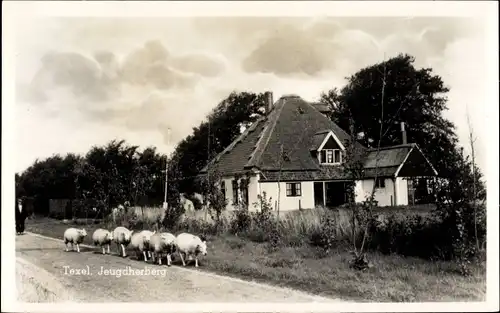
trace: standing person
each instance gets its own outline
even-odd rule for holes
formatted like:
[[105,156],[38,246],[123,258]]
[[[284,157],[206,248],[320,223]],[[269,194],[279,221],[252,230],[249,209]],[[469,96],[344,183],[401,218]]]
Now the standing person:
[[25,210],[23,206],[22,199],[17,199],[15,211],[16,225],[16,232],[19,236],[20,235],[24,233],[25,224],[26,214]]

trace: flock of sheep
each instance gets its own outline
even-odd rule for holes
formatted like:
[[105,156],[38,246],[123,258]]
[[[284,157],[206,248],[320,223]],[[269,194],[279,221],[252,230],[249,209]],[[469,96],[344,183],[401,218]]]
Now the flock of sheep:
[[[112,242],[116,243],[119,250],[119,254],[123,257],[127,256],[125,249],[127,247],[131,248],[136,254],[138,259],[143,258],[146,263],[149,257],[153,262],[161,265],[162,257],[166,255],[167,259],[167,265],[170,266],[172,262],[171,256],[177,251],[181,259],[183,266],[186,266],[186,261],[192,260],[193,255],[195,262],[195,267],[198,267],[198,255],[207,256],[207,247],[205,239],[188,233],[182,233],[175,237],[172,233],[143,230],[136,232],[120,226],[116,228],[112,232],[102,228],[95,230],[92,236],[92,240],[95,246],[101,246],[103,254],[106,254],[105,246],[107,246],[107,253],[110,254],[110,246]],[[71,242],[72,251],[76,245],[77,252],[81,252],[79,246],[87,235],[86,229],[68,228],[64,233],[64,240],[66,251],[69,251],[68,246]]]

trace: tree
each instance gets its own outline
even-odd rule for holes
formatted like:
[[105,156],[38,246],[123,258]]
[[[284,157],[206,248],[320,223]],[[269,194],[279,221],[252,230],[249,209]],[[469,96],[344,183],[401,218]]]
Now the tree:
[[201,124],[193,129],[193,133],[179,143],[171,158],[171,163],[176,169],[176,175],[172,178],[179,180],[179,189],[188,194],[195,191],[195,177],[199,172],[208,162],[212,157],[221,152],[240,134],[240,127],[247,127],[264,114],[264,95],[245,92],[238,93],[234,92],[218,104]]
[[[331,118],[344,129],[349,129],[349,120],[353,120],[355,133],[364,133],[364,138],[359,141],[369,147],[374,147],[380,139],[381,146],[401,144],[401,135],[398,124],[405,121],[408,141],[418,144],[442,177],[453,177],[453,168],[457,166],[459,156],[455,154],[455,147],[458,141],[453,123],[445,119],[442,114],[446,109],[446,94],[449,90],[444,84],[440,76],[434,75],[431,68],[416,69],[414,65],[415,57],[401,54],[386,61],[362,69],[348,78],[348,84],[341,89],[333,89],[322,94],[320,101],[332,108]],[[380,120],[380,116],[384,67],[386,69],[384,111],[385,121]],[[381,121],[385,124],[382,132],[380,132]]]
[[[371,265],[366,256],[365,251],[365,245],[370,227],[373,220],[373,208],[378,204],[375,199],[376,183],[374,183],[369,197],[358,206],[355,202],[355,186],[358,181],[362,181],[365,177],[364,164],[365,154],[356,143],[357,139],[356,133],[354,132],[355,126],[351,111],[349,114],[349,124],[350,136],[347,143],[346,156],[346,161],[344,164],[344,169],[350,178],[347,189],[348,193],[348,205],[351,209],[352,215],[352,238],[354,257],[351,261],[351,267],[356,269],[363,270],[367,268]],[[385,94],[387,83],[387,67],[384,63],[382,75],[382,81],[380,101],[379,135],[376,146],[376,159],[374,173],[374,182],[376,182],[378,177],[378,165],[381,143],[384,137],[383,130],[385,126],[385,103],[386,101]],[[359,248],[356,236],[360,227],[362,235],[361,242]]]
[[16,174],[16,196],[33,198],[34,202],[34,213],[39,214],[49,214],[49,199],[75,199],[75,178],[74,169],[80,161],[82,157],[70,153],[63,157],[59,155],[54,155],[44,160],[37,160],[21,174]]
[[210,203],[210,207],[206,207],[215,223],[216,231],[220,229],[221,224],[221,220],[222,214],[225,209],[227,205],[227,201],[224,194],[221,189],[219,183],[221,181],[221,177],[219,173],[216,169],[210,169],[210,175],[205,176],[202,178],[200,183],[202,192],[207,203]]

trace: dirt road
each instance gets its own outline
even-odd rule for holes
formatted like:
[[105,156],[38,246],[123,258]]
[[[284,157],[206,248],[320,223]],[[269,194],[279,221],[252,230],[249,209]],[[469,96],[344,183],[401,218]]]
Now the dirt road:
[[[336,302],[340,300],[317,297],[293,290],[285,289],[208,273],[198,269],[190,268],[160,266],[138,261],[128,258],[121,258],[112,251],[112,255],[103,255],[96,251],[100,250],[87,246],[81,248],[81,253],[64,251],[64,244],[59,240],[28,233],[24,235],[16,237],[16,255],[18,263],[41,269],[37,271],[30,268],[31,273],[36,272],[36,278],[43,274],[46,287],[50,290],[52,285],[59,286],[55,289],[65,289],[66,299],[68,294],[72,295],[74,301],[93,302],[235,302],[241,301],[250,302]],[[34,280],[26,278],[28,274],[24,271],[24,279],[17,283],[26,284]],[[33,287],[25,286],[17,289],[26,290]],[[60,299],[59,295],[53,299]],[[59,292],[51,290],[54,294]]]

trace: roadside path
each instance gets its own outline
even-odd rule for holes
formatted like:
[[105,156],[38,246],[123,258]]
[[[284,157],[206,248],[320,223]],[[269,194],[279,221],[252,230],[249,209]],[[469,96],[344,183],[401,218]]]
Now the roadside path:
[[193,268],[183,268],[175,265],[171,267],[155,265],[113,255],[102,255],[97,248],[81,245],[81,254],[74,252],[64,252],[64,243],[60,240],[31,233],[16,237],[16,257],[22,262],[36,266],[57,279],[59,284],[75,297],[73,301],[95,302],[242,302],[339,302],[339,300],[310,295],[299,291],[267,285],[209,273]]

